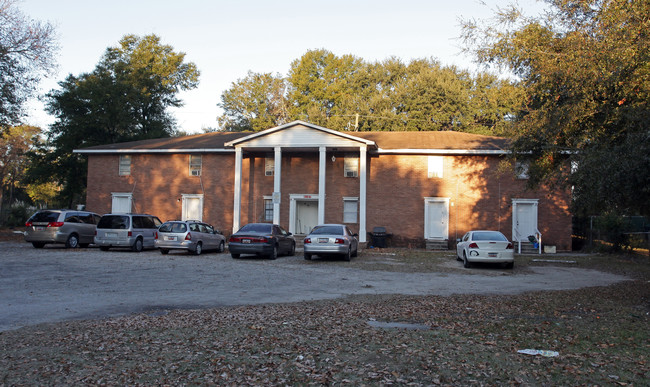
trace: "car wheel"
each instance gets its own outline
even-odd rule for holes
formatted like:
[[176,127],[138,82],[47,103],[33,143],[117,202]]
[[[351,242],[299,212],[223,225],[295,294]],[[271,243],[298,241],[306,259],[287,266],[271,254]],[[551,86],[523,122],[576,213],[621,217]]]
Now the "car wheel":
[[471,263],[468,260],[465,252],[463,252],[463,264],[464,268],[469,268],[471,267]]
[[345,261],[350,261],[351,257],[351,248],[350,246],[347,252],[348,253],[345,253],[343,257]]
[[355,249],[352,253],[352,257],[357,257],[358,255],[358,244],[357,247]]
[[231,255],[233,259],[237,259],[240,258],[240,254],[235,253],[231,253]]
[[312,258],[312,254],[308,253],[304,253],[304,259],[307,260],[311,260]]
[[109,249],[109,247],[105,246],[101,246],[100,249],[102,251],[108,251]]
[[43,248],[45,245],[45,243],[41,242],[32,242],[33,247],[36,248]]
[[277,259],[278,253],[278,249],[277,245],[275,246],[274,246],[271,254],[269,255],[269,259],[273,260]]
[[137,238],[133,245],[132,246],[132,251],[137,252],[141,252],[143,249],[143,242],[141,238]]
[[77,235],[75,234],[71,234],[64,245],[68,248],[77,248],[79,244],[79,240]]
[[218,250],[219,253],[223,253],[225,250],[225,244],[222,240],[219,245]]
[[292,243],[291,247],[288,254],[290,256],[294,256],[295,254],[295,250],[296,248],[295,243]]
[[160,249],[161,254],[165,255],[169,253],[169,249]]
[[201,255],[202,251],[202,243],[200,242],[198,242],[196,246],[194,251],[194,255]]

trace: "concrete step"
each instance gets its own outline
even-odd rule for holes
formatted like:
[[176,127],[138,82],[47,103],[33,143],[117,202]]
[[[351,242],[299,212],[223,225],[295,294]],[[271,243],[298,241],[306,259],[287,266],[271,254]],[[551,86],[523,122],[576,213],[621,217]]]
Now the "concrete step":
[[449,244],[448,240],[426,240],[426,248],[427,250],[438,251],[445,251],[449,250]]
[[[534,246],[531,242],[527,241],[522,241],[521,246],[521,254],[539,254],[539,250],[534,247]],[[514,250],[515,248],[515,253],[518,253],[518,242],[513,242]]]

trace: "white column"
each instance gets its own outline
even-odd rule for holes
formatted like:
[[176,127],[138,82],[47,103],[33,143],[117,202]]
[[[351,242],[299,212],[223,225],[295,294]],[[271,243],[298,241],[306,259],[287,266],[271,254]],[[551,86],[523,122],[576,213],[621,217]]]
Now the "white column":
[[240,227],[240,220],[241,198],[241,191],[242,161],[242,149],[239,147],[235,147],[235,165],[234,188],[234,197],[233,220],[233,233],[237,232]]
[[281,164],[282,160],[281,153],[281,147],[274,147],[274,177],[273,210],[273,224],[280,224],[280,209],[281,187]]
[[366,193],[367,181],[366,183],[367,175],[367,147],[364,145],[360,147],[360,167],[359,178],[360,182],[359,203],[359,242],[366,242],[367,231],[366,226]]
[[319,147],[319,180],[318,203],[318,224],[325,224],[325,203],[326,181],[326,147]]

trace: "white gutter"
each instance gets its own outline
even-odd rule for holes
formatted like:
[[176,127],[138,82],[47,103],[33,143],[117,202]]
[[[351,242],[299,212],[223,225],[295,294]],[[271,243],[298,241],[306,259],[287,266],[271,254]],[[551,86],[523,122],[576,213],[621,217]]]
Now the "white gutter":
[[116,149],[94,150],[89,150],[79,149],[73,150],[73,153],[86,154],[115,154],[128,153],[126,154],[141,153],[143,154],[148,153],[235,153],[235,149],[211,148],[198,148],[196,149]]

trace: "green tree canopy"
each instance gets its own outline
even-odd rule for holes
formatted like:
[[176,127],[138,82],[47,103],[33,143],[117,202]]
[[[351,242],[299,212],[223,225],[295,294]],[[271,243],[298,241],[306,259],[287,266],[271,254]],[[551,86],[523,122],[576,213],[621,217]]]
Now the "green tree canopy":
[[76,76],[70,75],[59,84],[60,88],[48,93],[48,111],[57,118],[49,130],[47,142],[32,155],[33,164],[30,169],[28,178],[33,182],[43,183],[54,180],[61,183],[63,188],[59,194],[70,203],[85,190],[86,166],[83,157],[72,153],[74,149],[109,143],[171,136],[175,131],[175,122],[167,111],[169,107],[181,107],[182,101],[177,97],[180,91],[195,88],[198,84],[199,72],[193,63],[184,61],[185,54],[174,52],[172,46],[161,44],[159,36],[151,35],[140,37],[128,34],[120,41],[118,46],[107,49],[94,71]]
[[30,19],[21,13],[15,4],[16,0],[0,0],[0,129],[7,129],[8,126],[18,124],[23,113],[23,107],[26,101],[33,95],[42,76],[49,73],[55,67],[54,56],[57,47],[55,41],[55,31],[52,25]]
[[[589,215],[609,211],[650,215],[650,139],[648,102],[650,98],[650,2],[621,0],[547,0],[549,11],[539,17],[527,17],[514,7],[499,11],[495,20],[485,25],[467,22],[464,28],[466,43],[481,63],[498,65],[511,71],[525,88],[526,97],[516,120],[517,137],[514,143],[514,157],[529,161],[530,185],[551,181],[561,182],[574,187],[575,209],[577,214]],[[572,163],[572,168],[567,167],[567,157]]]
[[335,129],[378,130],[456,130],[492,134],[508,134],[509,118],[515,114],[522,95],[517,86],[487,73],[471,74],[451,66],[443,66],[435,59],[418,59],[406,64],[394,56],[380,62],[370,63],[351,55],[337,56],[325,49],[307,51],[301,58],[293,61],[287,77],[250,73],[222,94],[220,106],[225,112],[219,119],[222,130],[263,130],[284,122],[299,119]]

